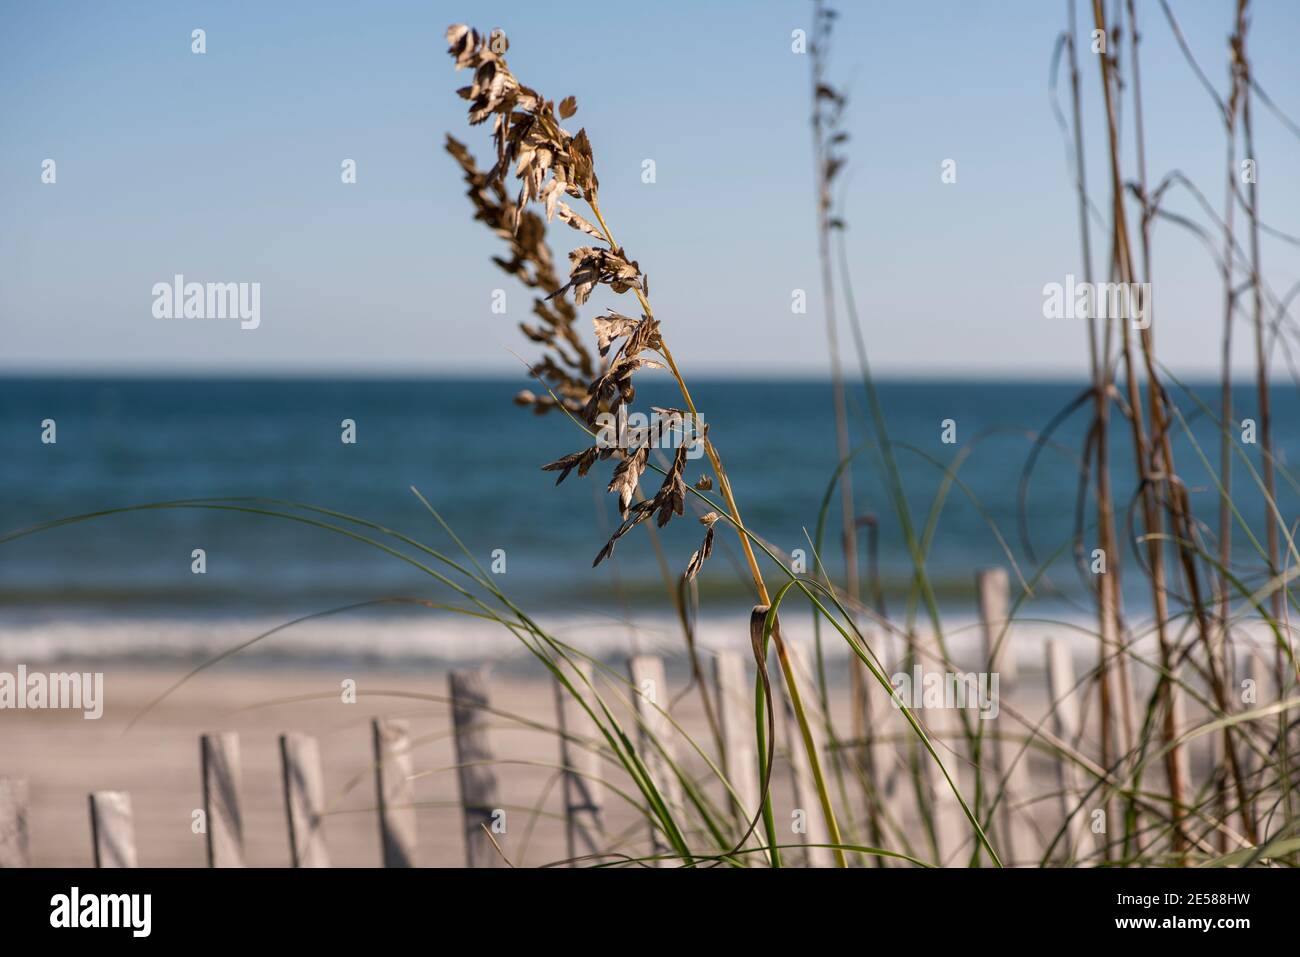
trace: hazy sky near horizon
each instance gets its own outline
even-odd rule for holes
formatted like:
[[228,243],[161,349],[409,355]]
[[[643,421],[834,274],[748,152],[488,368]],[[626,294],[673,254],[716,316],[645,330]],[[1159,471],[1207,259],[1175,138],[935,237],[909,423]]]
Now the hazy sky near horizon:
[[[551,98],[576,95],[580,110],[565,126],[589,131],[611,229],[649,275],[655,306],[679,364],[702,373],[824,373],[827,361],[815,245],[807,57],[791,53],[791,31],[810,27],[811,2],[613,2],[584,8],[538,3],[6,2],[0,9],[0,371],[426,373],[512,371],[536,351],[517,331],[531,297],[488,261],[501,245],[471,218],[457,170],[440,145],[449,130],[485,156],[487,128],[468,129],[442,32],[453,21],[507,30],[515,74]],[[1065,1],[842,3],[830,78],[849,87],[848,251],[872,366],[883,375],[1082,376],[1087,362],[1082,322],[1042,317],[1043,285],[1082,272],[1075,191],[1049,95],[1049,63],[1067,14]],[[1222,213],[1225,135],[1210,99],[1178,50],[1158,3],[1138,2],[1148,180],[1181,169]],[[1222,293],[1216,264],[1199,238],[1169,223],[1156,224],[1153,263],[1157,350],[1173,369],[1187,375],[1213,374],[1219,363]],[[1257,79],[1287,115],[1300,118],[1300,3],[1256,0],[1249,46]],[[1255,122],[1263,221],[1300,233],[1300,141],[1257,101]],[[155,319],[152,287],[178,274],[190,281],[260,283],[260,327],[242,330],[237,321]],[[1217,88],[1225,89],[1233,3],[1171,0],[1193,52]],[[1097,62],[1081,50],[1089,184],[1099,209],[1109,201]],[[1300,278],[1300,249],[1265,236],[1263,272],[1279,296]],[[1210,225],[1189,192],[1173,189],[1167,208]],[[635,302],[604,293],[583,308],[584,321],[608,304],[631,313]],[[559,258],[583,238],[556,222],[550,236]],[[1135,176],[1131,117],[1125,115],[1125,175]],[[1237,326],[1237,362],[1249,365],[1249,329]],[[1101,229],[1093,229],[1093,254],[1099,270],[1108,252]],[[808,291],[808,314],[791,314],[793,289]],[[491,313],[492,290],[506,289],[507,315]],[[940,182],[943,160],[956,160],[957,183]],[[206,54],[191,53],[193,29],[206,30]],[[57,183],[41,183],[43,160],[56,160]],[[341,183],[343,160],[356,160],[357,183]],[[655,161],[656,182],[642,183],[643,160]]]

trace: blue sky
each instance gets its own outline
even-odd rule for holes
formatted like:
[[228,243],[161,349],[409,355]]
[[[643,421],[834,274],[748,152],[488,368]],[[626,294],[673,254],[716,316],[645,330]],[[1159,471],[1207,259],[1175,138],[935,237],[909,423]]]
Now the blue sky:
[[[467,130],[442,32],[451,21],[507,29],[512,67],[523,80],[555,99],[573,93],[596,152],[603,207],[618,238],[645,269],[678,362],[697,372],[824,374],[827,361],[818,290],[808,123],[808,60],[790,52],[790,31],[808,26],[810,2],[608,3],[588,8],[534,3],[13,3],[0,7],[0,370],[413,373],[512,371],[531,348],[515,330],[529,299],[487,260],[499,246],[469,215],[455,167],[440,147],[447,130],[482,150],[486,131]],[[1081,271],[1073,188],[1048,98],[1048,62],[1065,20],[1065,1],[845,3],[831,76],[850,81],[851,178],[846,198],[853,274],[873,362],[886,375],[1080,376],[1087,360],[1079,323],[1042,318],[1042,285]],[[1149,179],[1180,168],[1220,207],[1224,139],[1209,99],[1178,53],[1157,3],[1140,2]],[[1163,224],[1155,235],[1156,343],[1169,365],[1189,375],[1217,368],[1221,296],[1216,268],[1197,239]],[[262,325],[155,320],[150,289],[180,272],[192,280],[260,282]],[[1300,4],[1257,1],[1251,43],[1257,78],[1291,117],[1300,116]],[[1300,232],[1299,141],[1259,105],[1256,120],[1264,221]],[[1191,47],[1221,89],[1232,3],[1173,0]],[[1096,61],[1083,56],[1090,180],[1099,205],[1106,201]],[[1264,269],[1279,294],[1300,278],[1300,253],[1282,242],[1265,240]],[[551,233],[560,257],[578,238],[557,223]],[[790,314],[791,290],[808,289],[809,314]],[[507,316],[489,311],[494,288],[507,289]],[[340,183],[341,161],[357,160],[358,184]],[[940,163],[957,160],[958,183],[940,183]],[[192,29],[206,30],[207,54],[190,53]],[[57,184],[40,183],[43,159],[57,161]],[[657,182],[640,182],[645,158],[656,161]],[[1184,193],[1169,208],[1200,216]]]

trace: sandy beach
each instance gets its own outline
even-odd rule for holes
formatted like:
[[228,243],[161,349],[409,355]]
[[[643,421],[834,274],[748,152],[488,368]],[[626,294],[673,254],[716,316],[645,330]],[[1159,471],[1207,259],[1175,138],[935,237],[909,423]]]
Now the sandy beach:
[[[102,717],[88,721],[81,710],[0,709],[0,777],[27,778],[30,790],[30,856],[33,866],[85,866],[93,863],[87,794],[100,790],[130,792],[140,866],[206,866],[205,837],[191,829],[193,812],[201,808],[200,735],[231,730],[239,735],[245,859],[249,866],[288,866],[291,862],[278,736],[295,731],[317,738],[323,771],[326,844],[332,866],[379,866],[381,860],[371,723],[373,717],[406,719],[410,726],[418,866],[463,866],[465,842],[445,663],[417,662],[379,670],[343,660],[331,665],[236,657],[204,670],[169,692],[193,665],[74,659],[31,664],[31,672],[103,672]],[[567,858],[554,685],[544,668],[517,656],[486,665],[462,661],[451,668],[485,667],[489,692],[489,739],[506,829],[496,837],[505,858],[514,866],[538,866]],[[693,743],[719,761],[697,690],[690,686],[684,657],[665,655],[670,715],[682,731],[671,733],[676,758],[714,803],[725,807],[724,791]],[[1048,704],[1042,640],[1037,627],[1016,626],[1019,680],[998,689],[999,722],[983,725],[1024,740],[1027,726],[1043,723]],[[928,859],[902,741],[915,740],[898,712],[877,694],[871,720],[893,742],[875,753],[879,767],[890,766],[893,814],[921,856]],[[618,794],[636,791],[624,771],[611,757],[601,761],[607,850],[636,855],[650,852],[646,820]],[[1060,822],[1058,766],[1040,746],[1025,752],[1029,786],[1015,803],[1041,849]],[[975,774],[953,724],[955,711],[917,710],[968,800],[973,796]],[[787,828],[797,801],[789,752],[790,735],[783,708],[776,722],[777,757],[772,788],[775,819]],[[608,670],[597,685],[625,728],[633,729],[625,652],[600,656]],[[832,644],[827,666],[832,715],[840,735],[849,729],[847,661]],[[959,628],[952,644],[960,668],[980,668],[971,629]],[[1211,768],[1210,738],[1201,738],[1187,748],[1196,780],[1205,780]],[[971,836],[951,801],[945,813],[958,822],[949,864],[969,856]],[[1081,678],[1094,663],[1089,642],[1076,640],[1072,668]],[[744,737],[753,742],[752,698],[739,704]],[[858,786],[847,781],[848,807],[860,815]],[[727,647],[715,623],[706,644]],[[810,649],[798,624],[791,625],[798,647]],[[1202,721],[1202,711],[1192,704],[1186,720]],[[347,683],[355,682],[355,701],[344,701]],[[692,846],[715,846],[702,831]],[[901,851],[904,843],[894,836],[884,846]],[[712,651],[703,651],[705,671],[711,673]],[[1089,753],[1095,744],[1086,733],[1081,745]],[[753,680],[752,662],[746,661],[747,684]]]
[[[324,828],[332,866],[377,866],[381,863],[370,727],[371,717],[403,718],[411,722],[419,866],[462,866],[464,844],[445,671],[416,672],[217,668],[190,679],[128,729],[128,724],[185,673],[179,669],[108,665],[103,718],[89,721],[76,711],[26,710],[0,713],[4,738],[3,774],[31,782],[30,845],[33,866],[86,866],[92,863],[87,797],[91,790],[123,790],[131,793],[140,866],[205,866],[205,838],[191,830],[192,815],[201,805],[199,736],[205,732],[236,731],[239,736],[246,860],[249,866],[289,866],[290,855],[280,768],[278,735],[292,730],[312,735],[319,741],[327,812]],[[553,688],[546,677],[499,671],[490,677],[491,705],[490,739],[508,828],[498,838],[502,851],[515,866],[536,866],[566,858],[562,806],[556,771],[559,756]],[[636,854],[649,849],[645,821],[607,787],[605,817],[612,848]],[[697,693],[685,691],[685,672],[669,666],[672,719],[700,743],[709,736]],[[779,759],[773,789],[777,820],[789,820],[793,803],[783,726],[778,722]],[[704,760],[678,734],[677,755],[694,776],[709,778]],[[836,673],[831,690],[837,713],[847,701],[847,688]],[[1044,705],[1035,680],[1021,695],[1030,711]],[[357,702],[343,704],[340,686],[345,677],[357,682]],[[619,788],[630,787],[621,769],[606,761],[609,782]],[[1032,756],[1033,776],[1046,782],[1049,765]],[[717,799],[721,790],[713,780],[705,788]],[[960,778],[969,770],[953,762]]]
[[[3,774],[30,780],[30,857],[34,866],[88,866],[92,863],[87,797],[90,790],[124,790],[131,793],[140,866],[205,866],[204,837],[191,831],[191,813],[201,807],[199,735],[214,731],[239,732],[246,857],[249,866],[288,866],[290,862],[278,742],[279,734],[293,730],[315,736],[320,744],[328,816],[324,826],[331,863],[336,866],[376,866],[381,863],[369,725],[372,715],[409,719],[414,751],[420,865],[458,865],[462,858],[462,831],[444,674],[351,673],[359,688],[356,704],[341,703],[340,679],[331,673],[225,671],[201,675],[180,688],[129,731],[126,724],[184,672],[108,666],[105,711],[101,720],[85,720],[79,712],[40,710],[10,711],[2,714]],[[564,857],[558,790],[551,781],[558,754],[555,737],[494,718],[491,741],[502,764],[498,770],[509,826],[500,843],[514,863],[535,864]],[[494,677],[492,705],[545,723],[554,723],[552,689],[540,680]],[[611,822],[623,822],[622,808],[610,807]],[[539,810],[533,827],[528,826],[533,807]]]

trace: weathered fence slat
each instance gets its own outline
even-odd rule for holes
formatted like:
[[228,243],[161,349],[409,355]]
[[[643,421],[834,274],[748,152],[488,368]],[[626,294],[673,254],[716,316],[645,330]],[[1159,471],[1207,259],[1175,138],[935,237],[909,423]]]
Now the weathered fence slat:
[[28,824],[29,794],[28,782],[24,779],[0,777],[0,868],[26,867],[30,865]]
[[[973,842],[973,835],[956,794],[943,773],[944,768],[956,785],[960,787],[958,751],[964,744],[959,720],[954,709],[942,705],[937,708],[924,707],[913,713],[924,726],[933,747],[943,764],[942,770],[918,740],[915,746],[919,749],[922,775],[930,801],[939,865],[956,864],[956,858],[963,846]],[[927,637],[918,637],[917,660],[923,675],[934,672],[946,675],[950,665],[944,660],[938,636],[932,634]],[[923,696],[923,683],[920,690],[913,688],[913,694]]]
[[[868,698],[871,706],[869,727],[872,777],[871,783],[881,817],[881,845],[894,846],[896,829],[903,827],[905,802],[910,778],[906,747],[911,747],[916,739],[889,691],[878,686],[870,691]],[[895,669],[902,664],[895,655],[895,639],[887,629],[873,636],[880,655],[885,677],[892,682]],[[879,867],[899,866],[893,859],[881,855],[873,863]]]
[[1273,662],[1273,649],[1256,644],[1251,644],[1249,656],[1249,675],[1255,683],[1256,702],[1253,708],[1261,707],[1276,700],[1277,694],[1275,668]]
[[[997,777],[990,788],[1003,790],[996,812],[995,822],[996,848],[1005,866],[1028,861],[1034,841],[1033,831],[1015,804],[1029,797],[1028,753],[1009,737],[1015,721],[1006,717],[999,704],[997,717],[993,719],[990,765]],[[1017,700],[1018,663],[1008,616],[1009,602],[1008,576],[1005,569],[999,567],[982,570],[976,574],[984,652],[988,673],[998,675],[999,700]]]
[[283,783],[292,867],[330,867],[323,830],[324,788],[318,742],[315,738],[305,734],[290,732],[279,737]]
[[[870,788],[877,788],[884,777],[877,769],[874,737],[878,732],[872,722],[872,705],[880,690],[867,666],[850,650],[844,663],[849,672],[849,690],[850,712],[849,740],[839,742],[839,747],[827,755],[828,761],[852,785],[862,781]],[[871,828],[882,827],[884,809],[881,795],[868,795],[864,809]],[[863,634],[866,647],[877,648],[874,635],[864,622],[858,625]],[[868,843],[879,846],[885,841],[876,839],[877,831],[870,830]]]
[[[827,845],[830,841],[829,831],[818,796],[811,765],[802,734],[794,717],[789,686],[783,685],[785,689],[787,744],[789,750],[796,812],[801,812],[804,825],[805,861],[808,867],[827,867],[833,865],[834,853]],[[786,641],[786,648],[794,675],[801,692],[800,697],[816,752],[824,771],[826,759],[824,744],[825,722],[815,691],[816,687],[806,648],[800,642]]]
[[98,868],[134,868],[138,866],[135,844],[131,802],[129,793],[121,791],[100,791],[89,794],[89,800],[94,866]]
[[234,731],[201,736],[201,757],[208,867],[244,867],[243,828],[240,803],[240,756],[238,735]]
[[[668,702],[667,688],[662,660],[653,655],[636,655],[629,658],[629,674],[633,689],[633,701],[639,725],[639,755],[651,779],[674,819],[679,820],[682,807],[682,791],[680,782],[671,766],[673,752],[672,737],[672,724],[666,713]],[[650,825],[652,854],[661,855],[671,852],[652,819]],[[670,860],[657,861],[657,866],[669,866]]]
[[[560,739],[560,761],[564,770],[562,783],[566,822],[566,838],[567,856],[577,866],[575,859],[581,856],[600,854],[604,849],[604,829],[602,817],[603,792],[601,760],[596,747],[599,731],[591,716],[565,687],[557,679],[554,683]],[[586,700],[594,669],[589,661],[574,661],[575,677],[569,682]]]
[[[1249,711],[1274,703],[1278,697],[1275,662],[1275,650],[1273,646],[1251,643],[1248,661],[1248,675],[1254,682],[1255,704],[1247,706]],[[1248,782],[1247,791],[1255,793],[1253,815],[1261,838],[1269,808],[1276,802],[1276,791],[1262,787],[1261,773],[1267,760],[1253,749],[1247,748],[1245,752],[1245,772]],[[1252,722],[1253,734],[1270,746],[1275,741],[1279,725],[1277,716],[1270,716]]]
[[723,768],[740,805],[736,816],[738,825],[745,827],[758,811],[760,788],[757,766],[753,700],[754,683],[748,679],[745,656],[736,651],[720,651],[713,662],[713,674],[723,748]]
[[409,722],[403,719],[376,719],[371,720],[375,763],[377,796],[383,867],[414,867],[417,842],[417,822],[415,809]]
[[[1068,641],[1062,638],[1048,639],[1045,646],[1049,702],[1053,735],[1064,745],[1073,746],[1078,737],[1080,725],[1078,691],[1075,687],[1073,663]],[[1058,856],[1063,863],[1085,849],[1082,843],[1088,823],[1084,808],[1080,804],[1079,771],[1073,759],[1061,754],[1055,762],[1059,792],[1059,804],[1062,822],[1067,823],[1065,836],[1058,846]]]
[[488,737],[489,725],[487,679],[483,670],[461,672],[451,671],[448,676],[452,709],[459,784],[464,826],[466,861],[467,866],[477,868],[506,866],[507,862],[494,844],[493,829],[503,811],[498,800],[498,784]]

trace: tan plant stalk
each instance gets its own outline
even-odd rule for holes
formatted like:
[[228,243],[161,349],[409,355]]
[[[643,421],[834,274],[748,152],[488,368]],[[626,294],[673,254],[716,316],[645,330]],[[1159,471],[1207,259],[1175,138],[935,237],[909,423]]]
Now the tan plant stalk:
[[[1252,310],[1254,333],[1262,475],[1266,500],[1265,517],[1270,577],[1280,575],[1278,519],[1273,513],[1276,506],[1275,471],[1271,424],[1271,403],[1269,387],[1269,358],[1265,343],[1265,325],[1263,315],[1261,266],[1260,262],[1258,178],[1258,174],[1249,178],[1247,211],[1249,221]],[[1241,122],[1245,155],[1258,164],[1253,135],[1252,108],[1252,81],[1246,45],[1249,0],[1238,0],[1237,34],[1234,51],[1241,75],[1242,93]],[[1286,715],[1279,715],[1276,724],[1279,745],[1280,775],[1283,780],[1290,780],[1290,750],[1287,746],[1289,726]],[[1287,657],[1280,643],[1275,650],[1275,686],[1280,694],[1288,685]],[[1285,612],[1284,588],[1274,588],[1270,596],[1270,609],[1274,621],[1281,623]],[[1244,823],[1253,841],[1258,824],[1243,809]],[[1291,795],[1288,790],[1285,805],[1285,814],[1288,825],[1293,819]]]
[[[1181,857],[1187,849],[1184,816],[1185,759],[1176,738],[1173,698],[1177,684],[1176,661],[1167,631],[1168,606],[1164,564],[1164,517],[1158,503],[1164,501],[1172,527],[1174,548],[1180,562],[1200,643],[1206,652],[1210,686],[1220,712],[1228,711],[1227,690],[1221,672],[1214,667],[1214,637],[1200,589],[1196,555],[1202,548],[1185,484],[1179,479],[1174,460],[1169,427],[1169,402],[1156,368],[1151,303],[1146,302],[1139,338],[1148,388],[1148,404],[1152,427],[1150,445],[1146,442],[1126,334],[1125,344],[1135,443],[1145,455],[1139,460],[1143,473],[1142,495],[1161,658],[1161,674],[1158,689],[1162,706],[1174,849]],[[1107,55],[1101,59],[1110,138],[1112,186],[1115,191],[1114,218],[1115,260],[1123,282],[1133,283],[1136,273],[1120,188],[1117,127],[1112,85],[1114,61]],[[1142,250],[1145,279],[1150,280],[1150,224],[1154,215],[1146,187],[1140,90],[1136,73],[1134,78],[1139,172],[1137,191],[1143,203]],[[1239,792],[1244,795],[1237,753],[1228,740],[1227,755]],[[1106,29],[1100,0],[1094,0],[1094,18],[1099,29]],[[1252,820],[1244,820],[1249,841],[1256,842]]]
[[[1111,768],[1119,755],[1133,755],[1134,731],[1128,652],[1123,636],[1119,588],[1120,571],[1109,458],[1109,430],[1111,393],[1114,388],[1111,360],[1113,318],[1107,317],[1102,342],[1098,341],[1098,319],[1090,314],[1088,336],[1090,367],[1093,386],[1094,419],[1093,430],[1097,481],[1097,508],[1099,545],[1108,559],[1107,574],[1097,576],[1098,615],[1101,639],[1098,672],[1101,766]],[[1067,38],[1071,86],[1076,179],[1081,243],[1086,282],[1093,279],[1085,163],[1074,0],[1068,5],[1069,32]],[[1107,821],[1121,820],[1113,804],[1107,808]],[[1119,702],[1119,725],[1116,729],[1114,699],[1117,690]],[[1118,689],[1112,687],[1112,675],[1117,678]]]
[[[1203,551],[1185,488],[1178,482],[1171,497],[1172,513],[1175,519],[1180,558],[1183,562],[1201,643],[1206,653],[1206,675],[1215,707],[1225,717],[1232,709],[1232,699],[1228,691],[1229,682],[1227,649],[1230,636],[1227,627],[1226,579],[1230,563],[1230,530],[1220,545],[1220,620],[1212,624],[1202,602],[1196,574],[1194,545]],[[1226,103],[1219,98],[1187,46],[1181,30],[1166,0],[1161,0],[1161,6],[1182,50],[1219,109],[1228,133],[1230,162],[1227,184],[1230,204],[1235,193],[1231,165],[1234,120],[1237,114],[1239,92],[1249,81],[1249,70],[1244,61],[1245,0],[1238,0],[1235,35],[1230,40],[1234,86]],[[1235,303],[1235,293],[1229,286],[1225,293],[1224,382],[1223,439],[1227,444],[1221,447],[1221,454],[1229,454],[1231,447],[1229,416],[1231,408],[1230,381],[1227,363],[1230,357],[1232,315]],[[1243,809],[1247,804],[1242,764],[1234,742],[1239,729],[1226,724],[1222,739],[1229,776],[1220,786],[1226,790],[1230,782]],[[1234,246],[1230,214],[1224,218],[1226,251],[1225,274],[1230,285],[1232,255]],[[1246,809],[1242,813],[1243,831],[1252,843],[1256,843],[1256,823]],[[1222,485],[1220,524],[1224,519],[1223,510],[1232,504],[1227,494],[1231,483]],[[1168,476],[1174,476],[1172,460],[1169,456],[1166,468]],[[1154,213],[1148,206],[1145,219],[1149,222]],[[1220,794],[1220,799],[1226,806],[1226,794]],[[1225,477],[1230,477],[1230,458]]]
[[[1175,531],[1175,546],[1182,568],[1199,640],[1206,657],[1206,672],[1211,695],[1220,714],[1227,714],[1231,707],[1226,676],[1219,662],[1217,635],[1202,595],[1197,557],[1198,551],[1205,552],[1185,484],[1179,479],[1175,466],[1169,428],[1168,397],[1154,367],[1154,333],[1149,323],[1142,331],[1144,356],[1148,374],[1153,421],[1159,441],[1159,450],[1172,523]],[[1128,8],[1133,37],[1132,54],[1140,184],[1144,205],[1148,203],[1145,168],[1144,135],[1141,117],[1141,93],[1138,50],[1139,35],[1133,3],[1129,0]],[[1245,797],[1240,762],[1230,728],[1226,728],[1223,739],[1227,762],[1241,800]],[[1144,209],[1142,241],[1144,277],[1150,281],[1150,226],[1155,212],[1148,206]],[[1254,820],[1245,818],[1245,831],[1253,843],[1256,839]]]
[[[1247,211],[1249,227],[1252,306],[1256,367],[1256,380],[1259,408],[1259,440],[1261,448],[1261,470],[1267,502],[1265,518],[1270,576],[1276,576],[1280,572],[1278,527],[1271,510],[1276,499],[1271,424],[1268,356],[1265,344],[1260,256],[1258,205],[1258,176],[1252,176],[1247,186]],[[1236,45],[1237,66],[1241,73],[1242,93],[1241,119],[1245,153],[1248,158],[1258,161],[1254,149],[1250,66],[1246,51],[1249,0],[1239,0]],[[1281,622],[1283,614],[1283,590],[1275,589],[1270,596],[1270,608],[1274,619]],[[1279,647],[1276,658],[1278,687],[1284,687],[1286,676],[1282,652]]]
[[[835,13],[821,0],[814,0],[813,33],[809,46],[812,80],[812,132],[816,185],[817,231],[826,331],[831,372],[837,455],[840,464],[841,542],[844,559],[844,591],[851,616],[857,624],[856,608],[860,600],[858,550],[845,384],[840,353],[831,246],[831,231],[844,225],[833,213],[833,184],[845,161],[834,148],[847,140],[849,134],[838,127],[846,101],[844,94],[832,87],[824,76]],[[882,832],[878,802],[872,793],[875,777],[870,739],[867,671],[855,658],[849,657],[851,762],[863,780],[866,791],[866,808],[873,841],[881,844]],[[821,705],[829,723],[830,708],[824,699]]]
[[[1235,305],[1234,279],[1235,166],[1236,125],[1242,92],[1243,72],[1241,65],[1240,37],[1243,32],[1245,3],[1238,3],[1235,34],[1230,39],[1230,91],[1223,112],[1225,131],[1225,196],[1223,222],[1223,324],[1221,354],[1221,389],[1220,484],[1222,488],[1218,527],[1220,572],[1217,583],[1219,640],[1217,646],[1220,668],[1229,676],[1232,651],[1229,627],[1231,599],[1228,571],[1231,567],[1233,519],[1231,505],[1233,454],[1232,425],[1233,421],[1232,380],[1231,362]],[[1226,817],[1228,801],[1226,780],[1218,789],[1219,811]],[[1219,832],[1219,850],[1224,854],[1228,851],[1226,834]],[[1225,727],[1223,740],[1225,749],[1232,746],[1232,734]]]
[[[657,353],[675,380],[692,422],[702,422],[686,382],[661,332],[649,301],[644,274],[618,244],[601,210],[591,147],[585,129],[573,136],[558,125],[577,111],[576,101],[570,96],[556,105],[515,79],[503,57],[509,45],[501,30],[484,36],[464,25],[454,25],[447,30],[448,49],[458,66],[474,70],[473,83],[457,92],[470,103],[469,118],[472,125],[492,120],[498,162],[487,175],[490,180],[503,182],[511,165],[522,186],[516,206],[521,210],[530,202],[543,203],[547,213],[606,244],[606,248],[585,246],[570,252],[570,281],[547,298],[552,300],[572,289],[575,305],[582,305],[596,286],[605,284],[618,294],[633,291],[643,311],[640,320],[614,313],[594,320],[601,353],[607,353],[617,339],[624,340],[608,367],[590,383],[584,414],[588,427],[594,427],[602,415],[624,410],[636,393],[631,379],[639,369],[661,366],[640,353]],[[684,512],[686,447],[684,440],[656,496],[632,504],[649,453],[649,439],[635,435],[624,450],[598,444],[546,465],[563,480],[574,470],[583,475],[600,459],[620,458],[608,490],[619,493],[623,522],[596,557],[596,564],[613,553],[618,538],[653,516],[660,526]],[[840,834],[805,709],[784,642],[777,635],[773,638],[833,845],[840,845]],[[721,458],[706,431],[701,439],[729,517],[736,530],[761,606],[771,602]],[[688,563],[687,576],[696,574],[711,548],[715,513],[709,513],[705,542]],[[582,199],[595,219],[594,224],[568,206],[563,197]],[[842,848],[833,849],[838,866],[848,866]]]
[[[1168,746],[1176,740],[1172,680],[1175,656],[1168,631],[1168,597],[1164,556],[1164,525],[1156,494],[1157,480],[1153,460],[1164,427],[1160,417],[1158,382],[1152,373],[1149,328],[1140,331],[1140,339],[1147,362],[1148,396],[1157,442],[1153,447],[1146,434],[1142,401],[1126,322],[1120,329],[1136,458],[1141,475],[1141,499],[1161,665],[1159,692],[1162,709],[1162,736]],[[1115,59],[1108,53],[1099,57],[1107,122],[1112,198],[1112,261],[1121,282],[1132,285],[1136,274],[1124,205],[1124,187],[1120,170],[1118,117],[1115,99]],[[1180,854],[1187,846],[1183,825],[1186,773],[1182,748],[1170,746],[1165,755],[1174,848]],[[1101,0],[1093,0],[1094,23],[1104,36],[1110,37]],[[1143,303],[1148,318],[1152,304]]]

